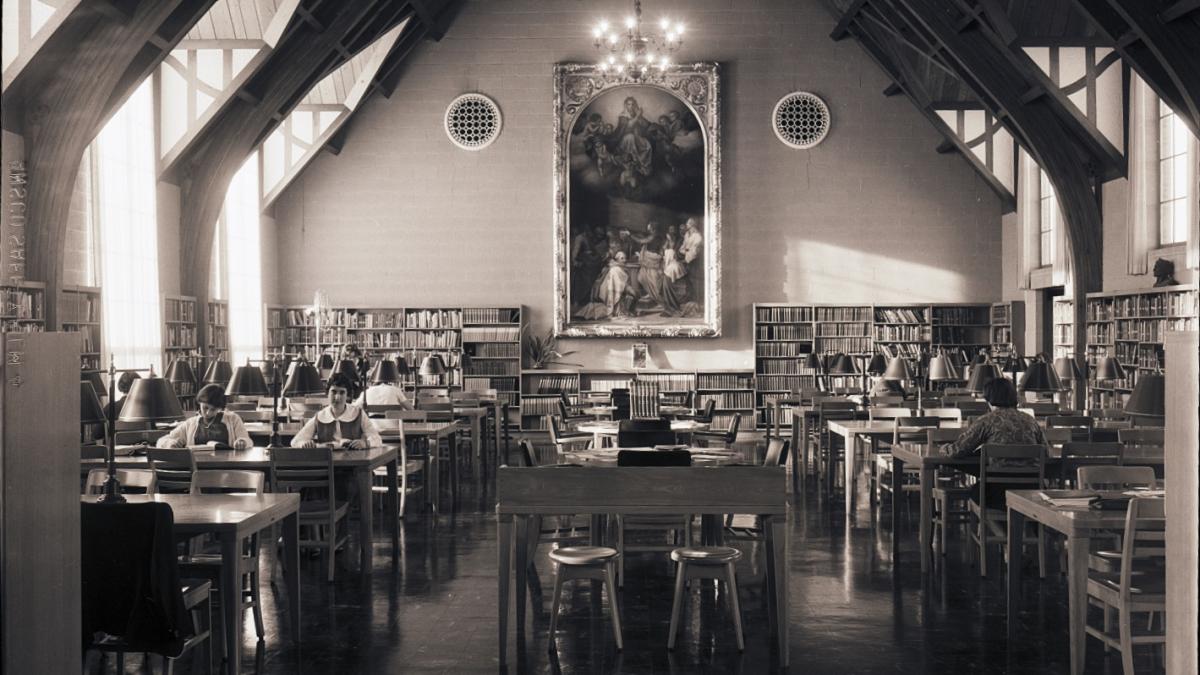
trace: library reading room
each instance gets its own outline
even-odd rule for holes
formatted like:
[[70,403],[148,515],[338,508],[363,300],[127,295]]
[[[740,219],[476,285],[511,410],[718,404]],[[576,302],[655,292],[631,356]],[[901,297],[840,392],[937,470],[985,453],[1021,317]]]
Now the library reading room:
[[875,674],[1099,675],[1200,672],[1200,326],[1200,3],[1195,0],[3,0],[0,184],[0,673],[9,674]]

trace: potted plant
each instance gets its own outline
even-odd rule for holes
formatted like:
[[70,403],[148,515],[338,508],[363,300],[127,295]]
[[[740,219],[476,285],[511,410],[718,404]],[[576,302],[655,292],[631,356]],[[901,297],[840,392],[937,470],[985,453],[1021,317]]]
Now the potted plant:
[[572,351],[560,352],[557,347],[557,339],[552,330],[543,337],[527,333],[524,337],[523,345],[526,358],[533,369],[542,369],[551,365],[580,366],[581,364],[564,362],[559,360],[576,352]]

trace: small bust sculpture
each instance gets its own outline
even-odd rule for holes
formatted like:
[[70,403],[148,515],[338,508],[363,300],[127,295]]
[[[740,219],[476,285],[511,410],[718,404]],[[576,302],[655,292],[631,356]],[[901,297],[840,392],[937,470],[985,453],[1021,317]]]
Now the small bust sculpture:
[[1174,270],[1175,266],[1173,262],[1162,258],[1156,260],[1153,269],[1153,273],[1156,279],[1154,287],[1158,287],[1178,285],[1179,283],[1174,276]]

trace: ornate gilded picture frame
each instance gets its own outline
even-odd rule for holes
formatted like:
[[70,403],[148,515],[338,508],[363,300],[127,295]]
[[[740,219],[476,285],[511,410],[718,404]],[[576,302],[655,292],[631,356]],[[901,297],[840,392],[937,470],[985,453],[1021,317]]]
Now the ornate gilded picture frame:
[[555,333],[562,337],[716,337],[721,331],[719,68],[717,63],[694,63],[638,80],[618,79],[590,64],[557,64],[555,68]]

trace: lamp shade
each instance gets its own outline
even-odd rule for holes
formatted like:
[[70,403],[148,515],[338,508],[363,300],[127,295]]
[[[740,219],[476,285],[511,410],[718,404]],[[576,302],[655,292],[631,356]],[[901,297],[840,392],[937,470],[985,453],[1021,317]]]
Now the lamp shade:
[[902,356],[895,356],[890,361],[883,377],[888,380],[912,380],[915,376],[912,367],[907,359]]
[[327,352],[322,352],[318,358],[317,367],[321,372],[332,370],[334,366],[333,356]]
[[1053,367],[1042,359],[1038,359],[1029,364],[1019,386],[1019,392],[1057,392],[1063,389],[1061,381]]
[[1102,381],[1120,380],[1126,378],[1126,373],[1123,367],[1115,357],[1111,356],[1106,356],[1100,362],[1095,372],[1095,380]]
[[340,359],[332,374],[340,374],[344,376],[352,382],[358,382],[358,372],[354,361],[350,359]]
[[395,363],[398,372],[402,377],[411,373],[410,367],[406,359],[402,356],[396,356]]
[[430,354],[424,358],[420,367],[419,374],[422,376],[437,376],[445,373],[446,369],[445,364],[440,355],[436,354]]
[[263,373],[257,366],[246,365],[237,367],[225,390],[226,395],[249,396],[265,396],[270,395]]
[[1124,408],[1125,412],[1130,415],[1152,417],[1165,417],[1164,387],[1165,383],[1164,376],[1160,373],[1151,373],[1139,374],[1133,391]]
[[984,363],[972,367],[970,377],[965,388],[977,393],[982,391],[989,381],[1002,377],[999,368],[993,363]]
[[1075,359],[1070,357],[1058,357],[1054,363],[1054,369],[1060,380],[1065,381],[1077,381],[1087,379],[1084,371]]
[[87,381],[81,381],[80,400],[80,404],[81,424],[105,422],[105,415],[98,396],[93,385]]
[[204,384],[218,384],[222,386],[226,386],[232,377],[232,368],[229,362],[219,359],[211,362],[205,372],[204,379]]
[[817,352],[809,352],[805,360],[805,366],[820,374],[823,371],[824,365],[822,358]]
[[960,375],[949,357],[943,354],[939,354],[930,360],[928,379],[931,381],[955,381],[961,379]]
[[196,384],[196,376],[191,364],[188,360],[181,358],[176,358],[169,366],[163,378],[174,384]]
[[314,365],[305,361],[301,360],[294,363],[294,367],[288,375],[281,394],[286,397],[300,396],[323,393],[325,389],[321,381],[320,375]]
[[987,352],[981,349],[975,356],[971,361],[971,365],[974,366],[984,364],[988,362],[988,356]]
[[867,373],[874,376],[882,375],[887,370],[887,358],[881,353],[876,353],[870,361],[867,367]]
[[832,360],[828,372],[829,375],[838,376],[855,375],[860,374],[855,364],[853,358],[843,353],[837,353]]
[[1012,353],[1005,360],[1002,368],[1003,372],[1014,374],[1025,371],[1028,365],[1025,359],[1020,354]]
[[121,408],[119,419],[123,421],[144,422],[162,422],[184,420],[184,413],[174,390],[168,381],[159,377],[148,377],[135,380]]
[[401,380],[400,373],[398,368],[396,362],[388,359],[383,359],[377,362],[370,375],[370,382],[373,384],[381,384],[396,383]]

